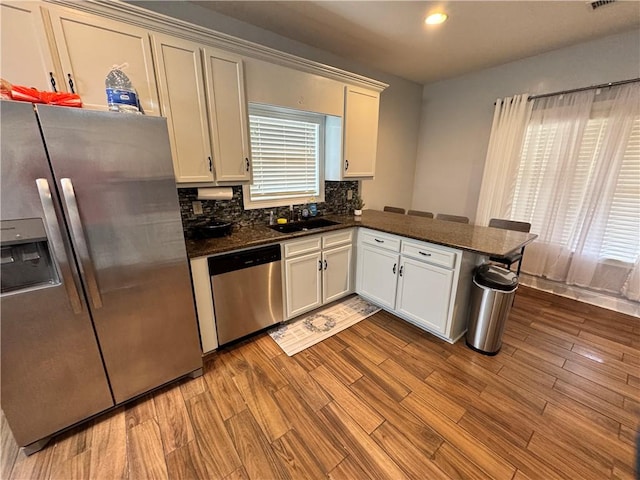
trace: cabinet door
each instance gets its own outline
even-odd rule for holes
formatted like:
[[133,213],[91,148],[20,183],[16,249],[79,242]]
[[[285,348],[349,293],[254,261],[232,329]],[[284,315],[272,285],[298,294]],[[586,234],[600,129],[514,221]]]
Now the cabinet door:
[[161,114],[167,118],[175,174],[177,183],[213,181],[211,146],[209,132],[202,60],[199,44],[168,36],[153,33],[152,38],[160,98]]
[[107,101],[105,89],[105,79],[112,66],[128,65],[123,70],[129,78],[137,92],[139,100],[146,115],[160,116],[149,34],[145,30],[131,25],[61,8],[51,8],[50,12],[53,31],[64,77],[60,80],[65,83],[68,91],[74,90],[81,98],[86,109],[107,110]]
[[285,260],[285,283],[287,314],[287,318],[291,318],[322,305],[321,282],[322,269],[321,252],[317,252]]
[[441,334],[445,333],[448,316],[454,271],[404,257],[400,267],[396,308],[398,312],[418,325]]
[[364,244],[358,245],[358,278],[357,283],[358,287],[357,292],[367,297],[379,305],[393,309],[395,305],[397,277],[399,257],[397,253],[391,252]]
[[344,136],[344,178],[374,177],[377,146],[379,97],[379,92],[348,86],[345,93]]
[[214,156],[214,172],[217,182],[247,182],[251,180],[250,165],[248,120],[242,57],[208,47],[204,49],[207,90]]
[[51,81],[52,76],[58,91],[65,91],[65,83],[55,66],[54,59],[48,46],[45,29],[39,2],[3,2],[0,6],[0,37],[1,41],[0,70],[1,77],[13,84],[35,88],[42,91],[54,91]]
[[327,303],[342,297],[352,292],[352,279],[351,275],[352,269],[352,245],[346,245],[344,246],[335,248],[324,251],[322,255],[323,261],[323,279],[322,281],[323,303]]

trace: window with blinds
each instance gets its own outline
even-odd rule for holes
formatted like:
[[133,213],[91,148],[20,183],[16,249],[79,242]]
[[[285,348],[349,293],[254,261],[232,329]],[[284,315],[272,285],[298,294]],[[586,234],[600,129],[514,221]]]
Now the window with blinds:
[[250,105],[249,112],[253,181],[249,188],[250,195],[249,202],[245,201],[245,208],[286,205],[297,202],[316,201],[322,201],[323,192],[322,183],[322,166],[325,116],[316,114],[262,105]]
[[640,244],[639,240],[640,232],[640,117],[635,119],[632,131],[623,159],[605,233],[601,254],[602,258],[611,258],[631,263],[635,262],[640,254]]
[[[565,196],[567,208],[563,212],[562,227],[554,229],[548,241],[575,249],[577,237],[574,233],[577,216],[586,196],[591,194],[588,189],[602,143],[608,119],[596,111],[588,121],[584,129],[574,169],[569,173],[556,171],[551,152],[554,136],[559,134],[563,126],[559,124],[530,125],[526,133],[511,209],[511,218],[531,222],[531,232],[540,231],[542,226],[547,220],[546,216],[559,214],[550,207],[554,197]],[[626,147],[606,225],[604,239],[600,252],[600,259],[634,263],[640,254],[640,244],[638,240],[640,233],[640,117],[636,117]],[[564,192],[551,191],[549,178],[564,175],[566,179]]]

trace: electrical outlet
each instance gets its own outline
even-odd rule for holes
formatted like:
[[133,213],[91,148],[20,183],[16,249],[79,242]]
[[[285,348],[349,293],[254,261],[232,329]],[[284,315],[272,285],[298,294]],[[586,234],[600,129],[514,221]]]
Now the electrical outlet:
[[348,191],[347,189],[347,200],[352,200],[353,196],[353,190],[349,189]]
[[194,215],[202,215],[203,213],[202,202],[200,201],[193,201],[192,203],[192,207]]

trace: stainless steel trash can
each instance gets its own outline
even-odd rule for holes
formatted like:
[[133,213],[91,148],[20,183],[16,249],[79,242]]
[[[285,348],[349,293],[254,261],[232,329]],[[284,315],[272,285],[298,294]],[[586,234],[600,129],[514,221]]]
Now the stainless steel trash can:
[[469,316],[468,328],[466,336],[466,343],[471,349],[487,355],[494,355],[498,353],[502,344],[502,337],[506,321],[512,305],[514,296],[518,286],[518,278],[515,273],[503,268],[488,264],[478,266],[474,275]]

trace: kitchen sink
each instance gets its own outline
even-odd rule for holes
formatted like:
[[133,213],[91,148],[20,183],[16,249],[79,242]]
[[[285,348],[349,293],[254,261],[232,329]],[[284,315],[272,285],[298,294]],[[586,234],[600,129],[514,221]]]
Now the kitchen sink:
[[316,219],[305,220],[297,222],[293,222],[284,224],[271,225],[268,227],[282,233],[291,233],[316,229],[338,224],[338,222],[333,221],[322,218],[314,218]]

